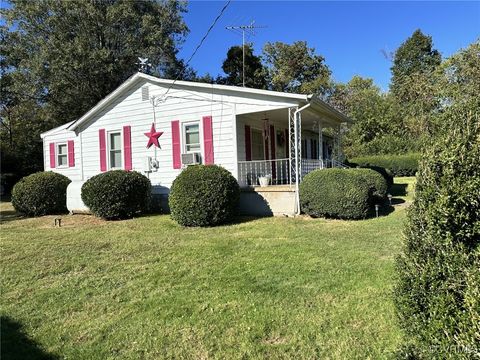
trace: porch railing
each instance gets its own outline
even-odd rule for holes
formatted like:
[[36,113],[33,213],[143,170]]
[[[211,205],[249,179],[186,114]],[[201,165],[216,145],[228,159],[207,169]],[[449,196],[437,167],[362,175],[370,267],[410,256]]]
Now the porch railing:
[[323,160],[315,159],[301,159],[301,178],[303,179],[304,176],[313,171],[318,169],[322,169],[324,168],[324,164]]
[[[290,180],[290,159],[276,159],[274,160],[238,161],[238,181],[240,186],[256,186],[260,185],[259,177],[267,177],[270,185],[289,185],[293,183]],[[301,179],[310,172],[319,169],[338,167],[344,168],[348,167],[342,163],[335,160],[327,159],[322,160],[316,159],[301,159],[300,175]]]
[[255,186],[259,185],[259,177],[268,177],[270,185],[286,185],[290,184],[289,175],[290,163],[290,159],[277,159],[271,160],[238,161],[238,181],[241,186]]

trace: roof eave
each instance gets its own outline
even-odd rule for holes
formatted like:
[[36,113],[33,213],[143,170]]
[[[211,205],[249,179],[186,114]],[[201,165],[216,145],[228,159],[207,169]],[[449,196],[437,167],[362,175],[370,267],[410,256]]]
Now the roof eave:
[[351,119],[327,103],[315,97],[312,97],[310,101],[313,105],[318,107],[323,110],[332,115],[338,120],[343,123],[347,123],[349,124],[353,123],[352,119]]

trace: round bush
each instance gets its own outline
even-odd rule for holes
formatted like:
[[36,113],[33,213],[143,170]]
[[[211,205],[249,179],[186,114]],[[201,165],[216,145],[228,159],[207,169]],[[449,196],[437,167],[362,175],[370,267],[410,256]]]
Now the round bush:
[[81,196],[83,201],[93,214],[108,220],[130,218],[147,210],[150,202],[151,190],[151,184],[149,179],[138,172],[133,171],[113,170],[95,176],[86,181],[82,187]]
[[63,175],[49,171],[50,172],[38,172],[25,177],[15,184],[12,191],[12,204],[17,211],[28,216],[41,216],[51,214],[67,213],[66,202],[66,189],[71,180]]
[[343,219],[361,219],[367,217],[370,205],[371,189],[371,185],[365,181],[365,176],[355,169],[323,169],[314,171],[305,176],[300,186],[300,195],[301,209],[307,214],[314,217],[325,217]]
[[378,172],[372,169],[362,168],[357,168],[359,169],[354,169],[357,173],[361,175],[368,184],[370,188],[372,197],[371,198],[371,202],[375,204],[379,204],[383,203],[386,197],[388,188],[387,182],[383,176]]
[[180,224],[184,226],[213,226],[225,223],[231,221],[237,212],[240,194],[239,186],[236,180],[229,171],[221,167],[214,165],[197,165],[193,166],[189,166],[181,172],[177,178],[173,182],[169,196],[169,204],[172,218]]

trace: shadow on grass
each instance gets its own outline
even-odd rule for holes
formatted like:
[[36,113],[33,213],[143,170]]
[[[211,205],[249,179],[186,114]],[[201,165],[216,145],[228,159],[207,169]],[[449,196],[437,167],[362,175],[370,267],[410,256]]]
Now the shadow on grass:
[[1,347],[0,358],[3,360],[18,360],[22,359],[41,360],[50,360],[59,359],[59,357],[51,354],[49,354],[42,349],[23,332],[21,324],[10,318],[5,316],[0,317]]
[[407,194],[407,190],[408,184],[401,183],[397,184],[399,183],[392,185],[389,191],[390,193],[393,197],[398,196],[406,196]]
[[21,219],[24,217],[18,213],[14,210],[3,210],[5,211],[0,211],[0,223]]

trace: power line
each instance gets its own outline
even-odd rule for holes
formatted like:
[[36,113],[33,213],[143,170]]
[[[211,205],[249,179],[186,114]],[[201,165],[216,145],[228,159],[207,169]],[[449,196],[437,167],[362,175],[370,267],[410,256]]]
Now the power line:
[[180,77],[188,66],[190,62],[200,48],[201,47],[211,31],[214,27],[225,11],[231,2],[231,0],[228,0],[223,7],[220,12],[214,20],[201,40],[189,58],[186,62],[184,68],[179,72],[177,76],[162,97],[165,97],[169,92],[174,85],[175,83]]

